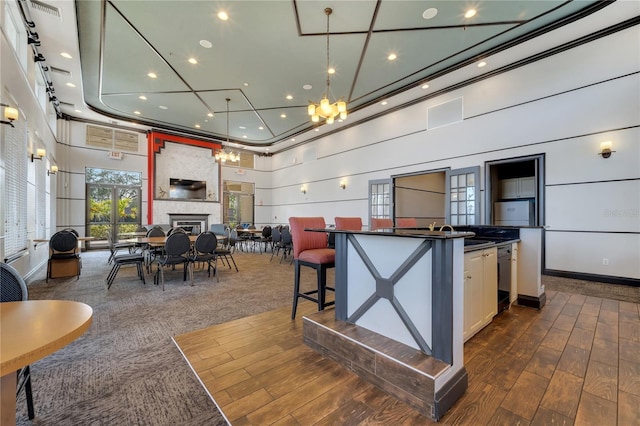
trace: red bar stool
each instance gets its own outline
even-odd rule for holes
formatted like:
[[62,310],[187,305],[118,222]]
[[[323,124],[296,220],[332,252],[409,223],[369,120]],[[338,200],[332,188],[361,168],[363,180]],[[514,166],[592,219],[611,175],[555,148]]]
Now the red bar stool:
[[[291,318],[295,320],[298,300],[301,297],[318,304],[319,311],[336,302],[325,302],[326,290],[336,291],[333,287],[326,287],[326,269],[335,267],[335,250],[327,247],[327,233],[306,231],[306,228],[326,229],[326,224],[323,217],[291,217],[289,220],[293,242],[294,271],[294,290],[292,314]],[[300,266],[306,266],[314,268],[317,272],[317,289],[305,292],[300,292]]]
[[388,218],[371,218],[371,222],[370,229],[373,230],[384,228],[393,228],[394,226],[392,219]]

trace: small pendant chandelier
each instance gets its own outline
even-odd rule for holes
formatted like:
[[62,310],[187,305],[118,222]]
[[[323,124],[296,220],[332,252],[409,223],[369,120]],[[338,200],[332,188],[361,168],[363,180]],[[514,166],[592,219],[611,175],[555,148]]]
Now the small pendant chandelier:
[[222,163],[226,163],[227,161],[236,162],[240,161],[240,153],[235,153],[228,147],[229,143],[229,106],[230,98],[226,98],[227,108],[227,113],[226,117],[227,121],[227,132],[226,145],[220,150],[216,151],[215,155],[215,159],[220,161]]
[[329,37],[330,33],[329,22],[329,18],[332,13],[332,9],[326,7],[324,11],[327,17],[327,71],[326,90],[323,97],[319,103],[309,102],[308,109],[308,113],[311,117],[312,122],[316,123],[319,122],[321,117],[324,118],[327,124],[332,124],[338,115],[343,120],[347,118],[347,113],[346,102],[341,99],[331,103],[329,97],[333,95],[330,86],[330,75],[336,71],[330,68],[329,47]]

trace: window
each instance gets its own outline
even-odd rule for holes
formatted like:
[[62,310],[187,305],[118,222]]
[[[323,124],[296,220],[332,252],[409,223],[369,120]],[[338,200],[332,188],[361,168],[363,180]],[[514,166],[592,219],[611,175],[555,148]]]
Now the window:
[[391,218],[392,207],[391,186],[391,179],[385,179],[383,180],[373,180],[369,182],[369,206],[370,218]]
[[449,221],[447,222],[453,226],[460,225],[476,225],[480,223],[479,199],[480,186],[478,177],[480,170],[479,166],[476,167],[454,170],[447,173],[447,206]]

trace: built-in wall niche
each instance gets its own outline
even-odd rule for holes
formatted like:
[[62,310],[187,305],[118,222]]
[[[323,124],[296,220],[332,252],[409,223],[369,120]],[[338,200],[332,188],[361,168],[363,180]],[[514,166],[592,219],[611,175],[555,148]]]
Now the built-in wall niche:
[[155,199],[209,202],[219,202],[219,165],[215,160],[213,150],[209,148],[165,141],[164,146],[155,155],[155,166],[154,195]]

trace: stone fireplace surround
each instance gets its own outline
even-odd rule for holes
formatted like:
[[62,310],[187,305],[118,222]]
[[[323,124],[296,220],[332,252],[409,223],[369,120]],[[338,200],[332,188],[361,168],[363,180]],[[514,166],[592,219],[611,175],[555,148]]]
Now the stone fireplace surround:
[[173,227],[180,227],[184,229],[189,233],[193,235],[197,235],[201,232],[208,230],[208,214],[174,214],[170,213],[169,216],[170,220],[169,224]]

